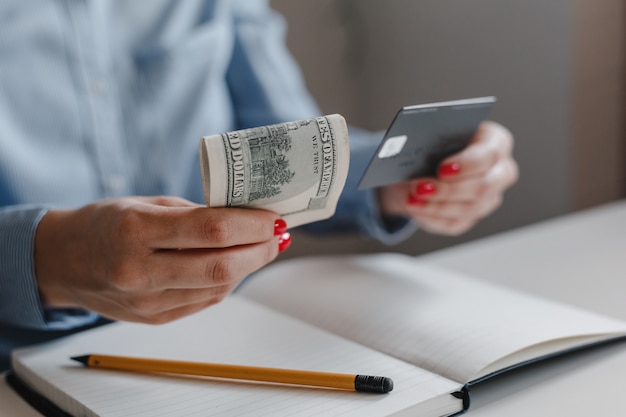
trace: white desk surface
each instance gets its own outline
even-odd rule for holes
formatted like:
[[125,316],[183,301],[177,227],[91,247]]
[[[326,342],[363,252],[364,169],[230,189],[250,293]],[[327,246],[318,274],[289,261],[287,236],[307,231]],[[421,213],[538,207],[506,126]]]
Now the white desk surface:
[[[600,312],[626,320],[626,199],[596,208],[539,223],[422,256],[422,259],[481,278]],[[487,382],[475,389],[468,417],[508,416],[565,416],[624,415],[623,390],[626,386],[623,376],[626,372],[626,342],[569,356],[521,370]],[[27,405],[2,381],[0,385],[0,417],[41,417]]]
[[[422,259],[478,277],[626,320],[626,199],[614,203],[547,221],[429,254]],[[624,395],[626,368],[626,342],[552,361],[493,380],[476,389],[473,403],[466,415],[470,417],[505,416],[613,416],[624,415]]]

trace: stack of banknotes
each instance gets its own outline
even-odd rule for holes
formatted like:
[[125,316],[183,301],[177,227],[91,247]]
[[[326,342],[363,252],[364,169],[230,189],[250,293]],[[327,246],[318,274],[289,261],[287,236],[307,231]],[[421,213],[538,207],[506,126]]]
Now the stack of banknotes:
[[200,157],[206,204],[210,207],[246,207],[264,209],[276,212],[287,222],[289,228],[331,217],[334,213],[348,173],[350,154],[348,132],[345,120],[341,115],[333,114],[310,119],[252,128],[202,137],[200,144]]

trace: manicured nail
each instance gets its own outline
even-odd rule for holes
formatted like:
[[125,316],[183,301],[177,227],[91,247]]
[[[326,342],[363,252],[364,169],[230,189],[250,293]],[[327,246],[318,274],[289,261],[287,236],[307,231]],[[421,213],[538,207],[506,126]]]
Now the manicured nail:
[[284,251],[290,246],[291,242],[291,237],[290,233],[284,233],[279,237],[278,246],[279,252],[283,252]]
[[415,190],[415,194],[418,196],[424,196],[433,195],[436,191],[436,186],[433,182],[427,181],[425,182],[420,182],[417,186]]
[[407,200],[407,204],[413,206],[423,206],[428,202],[425,200],[410,194]]
[[275,221],[274,228],[274,236],[279,236],[284,234],[287,230],[287,223],[282,219],[278,219]]
[[451,163],[447,163],[440,166],[439,171],[439,175],[442,176],[450,176],[455,175],[459,173],[461,168],[459,163],[453,162]]

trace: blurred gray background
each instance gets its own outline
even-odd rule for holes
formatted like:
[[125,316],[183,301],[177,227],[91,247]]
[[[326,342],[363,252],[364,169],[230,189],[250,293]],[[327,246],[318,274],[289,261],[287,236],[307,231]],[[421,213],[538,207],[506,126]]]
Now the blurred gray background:
[[507,194],[504,205],[467,234],[457,237],[441,237],[418,232],[411,240],[390,248],[358,237],[332,238],[309,237],[296,232],[292,246],[282,257],[321,253],[393,251],[416,255],[626,197],[626,130],[625,117],[626,79],[626,1],[622,0],[323,0],[271,0],[272,6],[286,17],[289,25],[288,44],[303,70],[307,84],[325,113],[342,113],[351,124],[374,130],[384,130],[400,106],[494,94],[499,99],[490,118],[507,126],[516,138],[515,156],[520,165],[521,179]]

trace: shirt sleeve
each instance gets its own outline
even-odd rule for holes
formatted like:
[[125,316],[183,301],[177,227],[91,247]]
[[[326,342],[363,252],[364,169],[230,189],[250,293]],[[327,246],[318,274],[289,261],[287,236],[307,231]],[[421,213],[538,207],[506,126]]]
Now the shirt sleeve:
[[0,321],[15,326],[37,329],[62,330],[93,323],[99,317],[95,314],[79,309],[46,309],[42,306],[38,291],[35,275],[34,258],[34,238],[37,225],[47,210],[43,207],[26,205],[18,205],[0,209],[0,251],[2,258],[0,265]]
[[228,85],[236,115],[238,129],[309,118],[319,115],[320,111],[306,88],[304,80],[297,64],[286,47],[286,24],[283,18],[269,7],[268,2],[263,0],[245,0],[233,3],[235,37],[231,61],[227,74]]
[[[285,38],[287,26],[283,18],[272,10],[266,1],[245,1],[237,2],[235,22],[236,37],[232,59],[228,72],[228,83],[236,111],[238,129],[256,126],[310,118],[319,115],[320,111],[307,89],[301,71],[287,48]],[[361,175],[383,135],[350,127],[350,140],[351,156],[348,177],[335,214],[331,219],[301,227],[305,230],[318,233],[357,232],[387,244],[395,244],[409,237],[416,229],[416,225],[406,218],[383,218],[379,213],[374,191],[358,191],[357,185]]]
[[343,192],[339,200],[335,214],[330,219],[303,226],[305,230],[316,233],[356,232],[366,237],[373,238],[384,244],[393,245],[402,242],[412,235],[417,229],[416,224],[407,218],[401,217],[391,217],[381,215],[376,198],[375,190],[358,190],[358,183],[378,145],[383,133],[375,133],[356,128],[349,127],[351,155],[350,166]]

